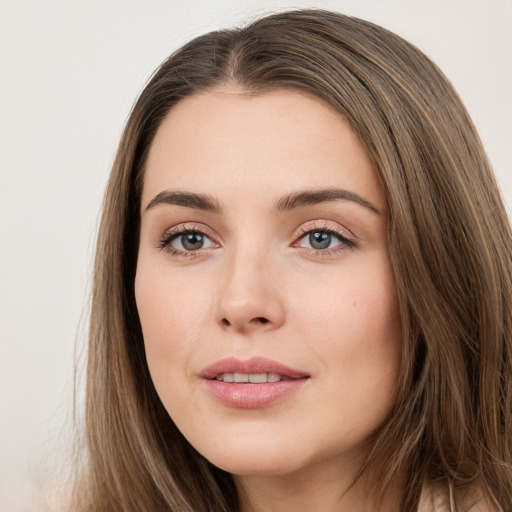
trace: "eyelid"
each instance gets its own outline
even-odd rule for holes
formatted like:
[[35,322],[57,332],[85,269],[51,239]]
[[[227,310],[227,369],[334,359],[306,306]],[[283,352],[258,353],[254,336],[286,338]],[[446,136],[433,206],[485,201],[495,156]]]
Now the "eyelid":
[[[157,248],[170,251],[175,255],[191,256],[203,251],[207,251],[220,246],[218,239],[219,237],[214,234],[212,230],[202,223],[190,222],[184,222],[176,225],[170,228],[166,229],[164,233],[159,237],[157,244]],[[182,251],[176,248],[170,246],[173,240],[184,233],[198,233],[205,236],[213,242],[214,247],[201,248],[195,251]]]
[[[348,249],[357,247],[357,238],[351,231],[335,222],[322,219],[319,219],[302,224],[294,236],[294,241],[291,247],[296,247],[307,252],[307,253],[319,256],[326,256],[335,255]],[[305,247],[299,244],[301,240],[314,231],[318,231],[330,233],[339,239],[340,243],[334,247],[323,249],[316,249],[312,247]]]
[[340,236],[345,239],[349,240],[355,244],[358,238],[347,228],[336,222],[323,219],[316,219],[311,221],[306,222],[300,226],[294,235],[294,239],[297,239],[314,230],[331,232]]
[[[303,223],[296,231],[293,236],[293,242],[290,246],[299,248],[314,254],[320,254],[324,256],[336,253],[353,247],[357,247],[357,238],[350,230],[336,222],[324,219],[317,219]],[[183,222],[165,230],[163,234],[159,237],[157,244],[157,248],[171,252],[173,256],[191,257],[207,252],[220,247],[219,238],[208,226],[198,222]],[[322,249],[309,248],[299,245],[299,241],[303,239],[308,234],[316,230],[330,233],[336,236],[340,240],[340,244],[332,248]],[[199,233],[211,240],[214,245],[209,247],[188,251],[179,249],[171,246],[172,241],[183,233]]]

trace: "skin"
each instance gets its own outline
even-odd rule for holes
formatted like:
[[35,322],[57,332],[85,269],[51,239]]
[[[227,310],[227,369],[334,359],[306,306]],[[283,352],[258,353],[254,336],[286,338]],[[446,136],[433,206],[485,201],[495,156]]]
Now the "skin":
[[[228,86],[182,99],[161,124],[150,150],[143,186],[140,243],[135,290],[150,372],[159,396],[174,422],[193,446],[215,465],[232,473],[242,496],[241,510],[310,511],[366,510],[371,501],[364,478],[347,491],[376,431],[384,422],[394,402],[401,354],[401,335],[396,287],[387,249],[385,198],[366,150],[342,117],[321,101],[302,92],[283,90],[251,97],[236,88]],[[244,360],[259,355],[307,373],[309,378],[297,392],[265,407],[245,409],[224,405],[211,394],[199,374],[207,366],[230,355]],[[334,188],[349,191],[369,202],[365,205],[350,199],[334,199],[278,211],[275,203],[288,194]],[[155,204],[157,195],[168,191],[207,194],[221,212],[163,202]],[[206,236],[202,249],[187,252],[176,229],[201,231]],[[333,232],[329,248],[312,248],[309,231]],[[390,494],[381,510],[391,509],[394,497]]]

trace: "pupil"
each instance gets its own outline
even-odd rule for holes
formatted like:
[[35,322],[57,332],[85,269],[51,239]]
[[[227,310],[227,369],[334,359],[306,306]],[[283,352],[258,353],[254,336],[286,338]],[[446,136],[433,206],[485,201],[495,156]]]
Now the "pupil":
[[309,241],[312,248],[317,249],[324,249],[328,248],[331,242],[331,238],[332,238],[330,233],[322,232],[312,232],[309,236]]
[[198,233],[190,233],[182,235],[181,240],[182,246],[187,250],[196,250],[200,249],[203,245],[203,236]]

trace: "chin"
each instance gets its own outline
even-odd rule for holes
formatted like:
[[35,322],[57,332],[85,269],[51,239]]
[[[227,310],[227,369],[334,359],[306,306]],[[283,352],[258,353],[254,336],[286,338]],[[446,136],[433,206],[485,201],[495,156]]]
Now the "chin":
[[195,448],[211,463],[217,467],[234,475],[263,475],[274,476],[292,473],[300,469],[306,462],[301,456],[299,461],[297,450],[294,451],[283,449],[285,447],[267,446],[262,446],[248,441],[242,446],[226,442],[220,445],[218,450],[199,446]]
[[233,475],[242,476],[276,476],[285,475],[293,473],[301,468],[300,464],[295,465],[290,463],[285,457],[273,457],[275,458],[264,460],[240,460],[240,458],[233,460],[226,458],[222,460],[210,459],[210,462],[221,469],[228,472]]

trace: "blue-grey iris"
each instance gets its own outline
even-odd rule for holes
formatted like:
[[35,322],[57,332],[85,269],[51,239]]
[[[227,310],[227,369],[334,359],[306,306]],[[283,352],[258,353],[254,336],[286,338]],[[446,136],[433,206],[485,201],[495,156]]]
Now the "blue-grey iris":
[[323,231],[314,231],[309,234],[309,243],[313,249],[326,249],[330,246],[332,237],[330,233]]
[[181,242],[184,249],[190,251],[197,250],[202,248],[204,244],[204,236],[199,233],[188,233],[181,236]]

